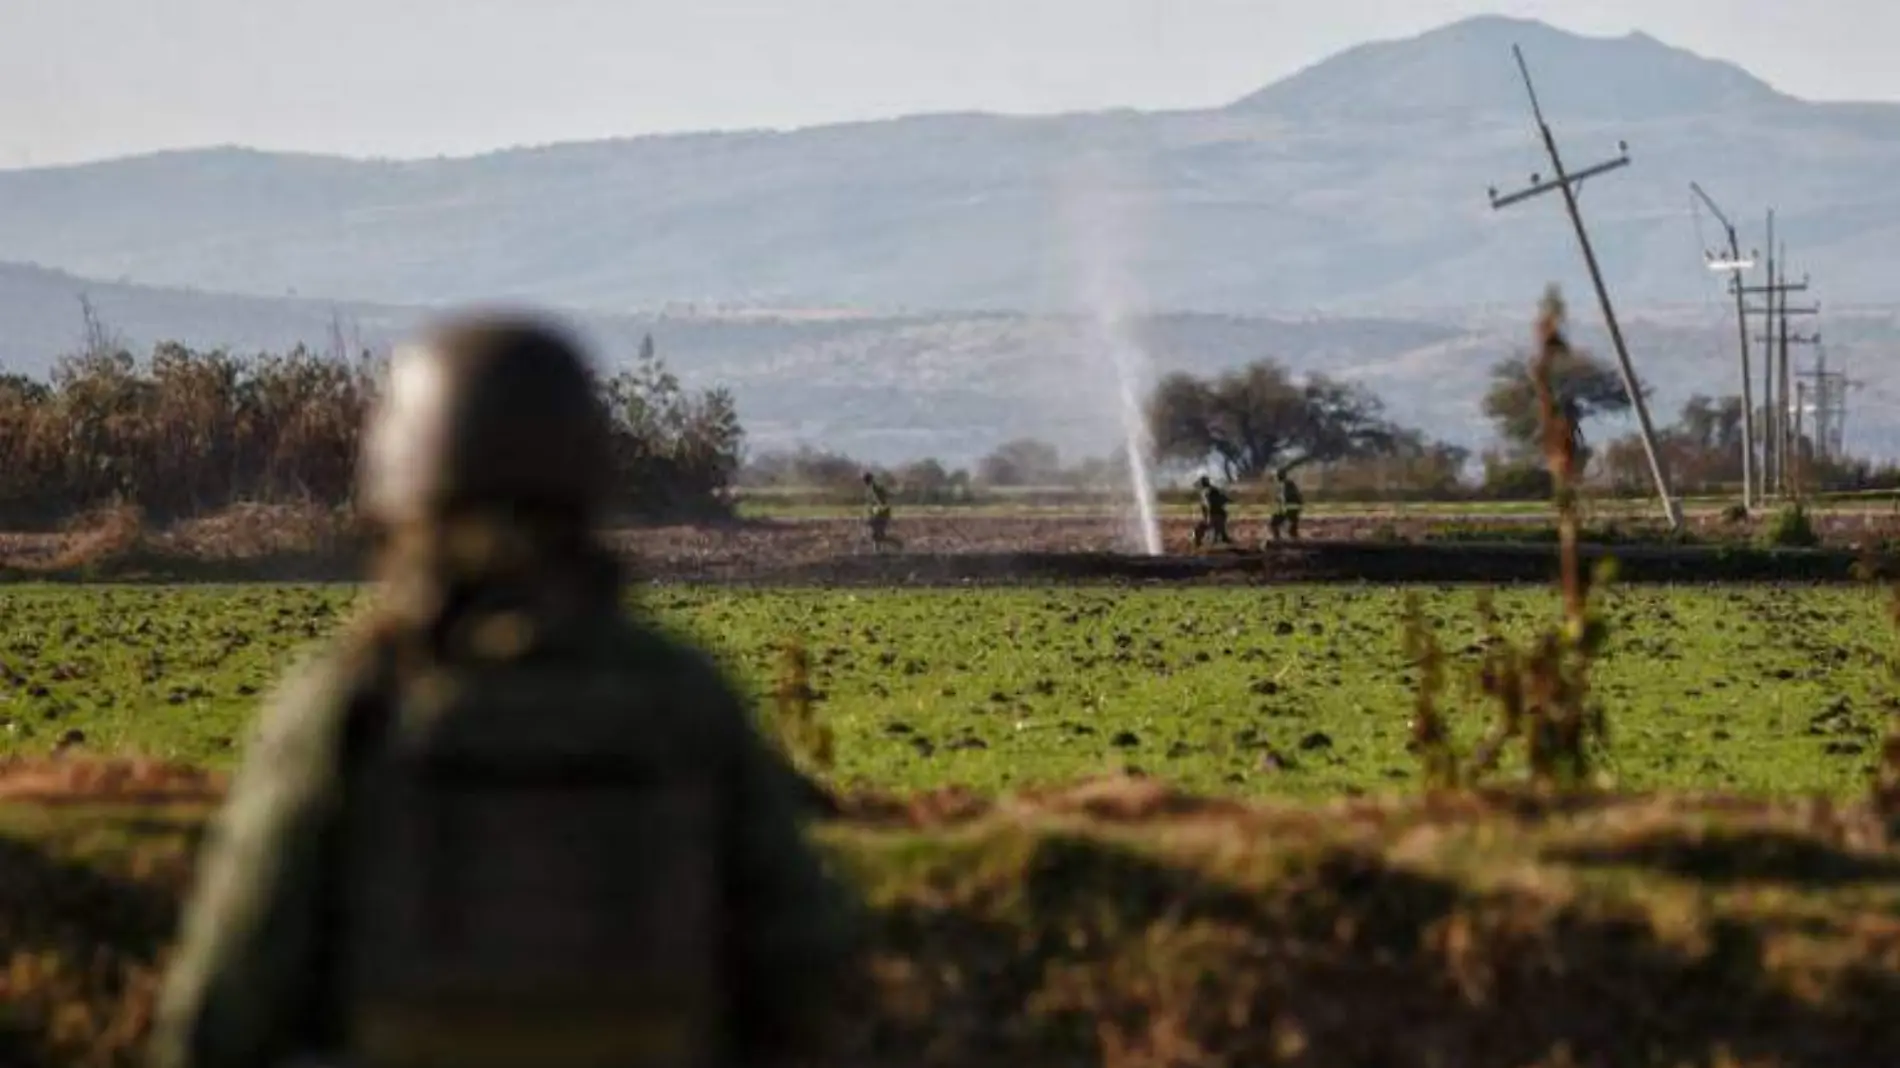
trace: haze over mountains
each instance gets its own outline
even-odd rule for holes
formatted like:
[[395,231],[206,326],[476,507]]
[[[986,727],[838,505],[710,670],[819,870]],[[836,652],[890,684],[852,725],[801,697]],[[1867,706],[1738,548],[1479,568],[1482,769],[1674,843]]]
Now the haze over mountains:
[[[468,159],[363,161],[215,148],[0,175],[0,256],[97,278],[274,300],[121,290],[96,298],[125,331],[255,347],[289,335],[321,340],[334,299],[371,339],[415,322],[414,306],[501,298],[582,308],[606,338],[651,328],[687,379],[734,383],[748,422],[871,452],[960,454],[1054,421],[1070,448],[1096,448],[1115,421],[1076,413],[1075,371],[1098,366],[1079,334],[1040,316],[1079,308],[1093,267],[1112,259],[1123,280],[1109,298],[1118,311],[1198,311],[1150,327],[1158,365],[1220,366],[1263,355],[1367,379],[1402,415],[1461,441],[1482,439],[1473,389],[1489,362],[1519,343],[1545,281],[1564,285],[1582,327],[1598,321],[1567,221],[1553,197],[1493,212],[1484,188],[1514,189],[1547,169],[1509,48],[1522,44],[1569,165],[1582,168],[1629,142],[1633,166],[1589,183],[1582,199],[1614,295],[1631,319],[1636,355],[1665,415],[1690,391],[1733,391],[1730,308],[1699,259],[1720,230],[1690,208],[1688,181],[1702,181],[1760,245],[1760,207],[1778,205],[1777,228],[1828,304],[1888,302],[1887,266],[1900,231],[1900,105],[1811,104],[1782,94],[1734,66],[1697,57],[1642,35],[1587,39],[1531,22],[1480,17],[1415,38],[1356,47],[1223,107],[1201,111],[1022,117],[943,115],[790,131],[669,136],[505,151]],[[1858,377],[1878,381],[1891,318],[1881,309],[1834,329]],[[13,323],[44,318],[58,275],[0,272],[0,313]],[[858,308],[872,318],[734,322],[704,313],[711,306]],[[36,327],[0,341],[0,359],[29,361],[46,336]],[[701,304],[695,316],[653,317],[669,301]]]

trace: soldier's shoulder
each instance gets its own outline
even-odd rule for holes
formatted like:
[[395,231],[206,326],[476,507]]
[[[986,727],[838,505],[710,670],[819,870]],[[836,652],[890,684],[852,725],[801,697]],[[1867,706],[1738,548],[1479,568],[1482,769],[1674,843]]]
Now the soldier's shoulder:
[[621,615],[613,633],[616,660],[622,667],[678,689],[719,696],[735,696],[737,692],[727,672],[710,652],[674,633],[649,618],[636,613]]
[[355,701],[374,681],[379,667],[374,639],[367,633],[349,632],[325,645],[305,653],[284,674],[266,696],[256,728],[255,748],[281,758],[303,751],[315,756],[318,750],[328,750],[337,733],[337,726]]

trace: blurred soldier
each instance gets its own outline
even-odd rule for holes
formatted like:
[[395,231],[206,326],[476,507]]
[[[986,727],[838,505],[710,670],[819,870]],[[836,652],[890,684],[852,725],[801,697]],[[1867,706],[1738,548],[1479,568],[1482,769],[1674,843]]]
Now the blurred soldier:
[[873,474],[867,471],[863,476],[867,494],[867,523],[874,548],[894,547],[896,543],[887,533],[892,513],[886,490],[877,482]]
[[378,599],[366,618],[270,703],[208,848],[161,1002],[153,1052],[161,1068],[263,1068],[307,1056],[353,1066],[696,1066],[769,1062],[808,1043],[840,964],[848,905],[800,836],[796,775],[752,733],[745,707],[709,659],[621,611],[622,582],[614,558],[593,539],[610,470],[607,424],[582,357],[566,338],[530,321],[479,319],[452,324],[394,358],[388,389],[364,436],[359,504],[381,538]]
[[1279,506],[1270,518],[1270,527],[1273,540],[1282,540],[1282,529],[1286,529],[1292,539],[1299,540],[1299,526],[1303,498],[1297,485],[1291,480],[1289,468],[1280,468],[1275,472]]
[[1210,532],[1216,544],[1232,544],[1227,529],[1227,507],[1230,499],[1223,491],[1213,485],[1208,477],[1203,474],[1196,483],[1199,493],[1200,519],[1194,529],[1193,542],[1195,547],[1201,546]]

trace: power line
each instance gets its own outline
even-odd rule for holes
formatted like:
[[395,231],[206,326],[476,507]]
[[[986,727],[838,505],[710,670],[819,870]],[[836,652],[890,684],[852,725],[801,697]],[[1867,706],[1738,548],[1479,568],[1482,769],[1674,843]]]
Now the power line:
[[1819,314],[1820,306],[1792,308],[1787,305],[1788,294],[1807,291],[1810,282],[1805,274],[1799,283],[1786,282],[1786,245],[1780,246],[1778,263],[1774,238],[1774,210],[1768,210],[1768,283],[1761,286],[1732,285],[1738,296],[1758,293],[1766,297],[1766,307],[1749,307],[1742,301],[1742,315],[1766,315],[1765,332],[1758,340],[1768,347],[1763,369],[1763,411],[1765,424],[1763,443],[1763,496],[1767,497],[1770,487],[1785,495],[1790,482],[1789,469],[1796,442],[1792,421],[1789,349],[1792,344],[1816,343],[1818,339],[1797,338],[1789,333],[1789,317]]

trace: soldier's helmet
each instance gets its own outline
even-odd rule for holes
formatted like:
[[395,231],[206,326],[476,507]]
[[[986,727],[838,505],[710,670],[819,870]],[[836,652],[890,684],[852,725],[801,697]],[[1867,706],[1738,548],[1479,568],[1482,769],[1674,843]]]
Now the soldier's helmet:
[[867,485],[873,483],[874,477],[871,472],[865,472],[862,477],[863,482],[867,484]]
[[584,355],[573,338],[549,323],[526,317],[486,315],[452,319],[392,354],[387,382],[365,428],[358,472],[358,507],[367,520],[387,527],[429,521],[469,512],[503,512],[589,522],[596,517],[607,491],[611,453],[608,421]]
[[1196,484],[1203,488],[1211,486],[1211,479],[1206,475],[1201,475]]

